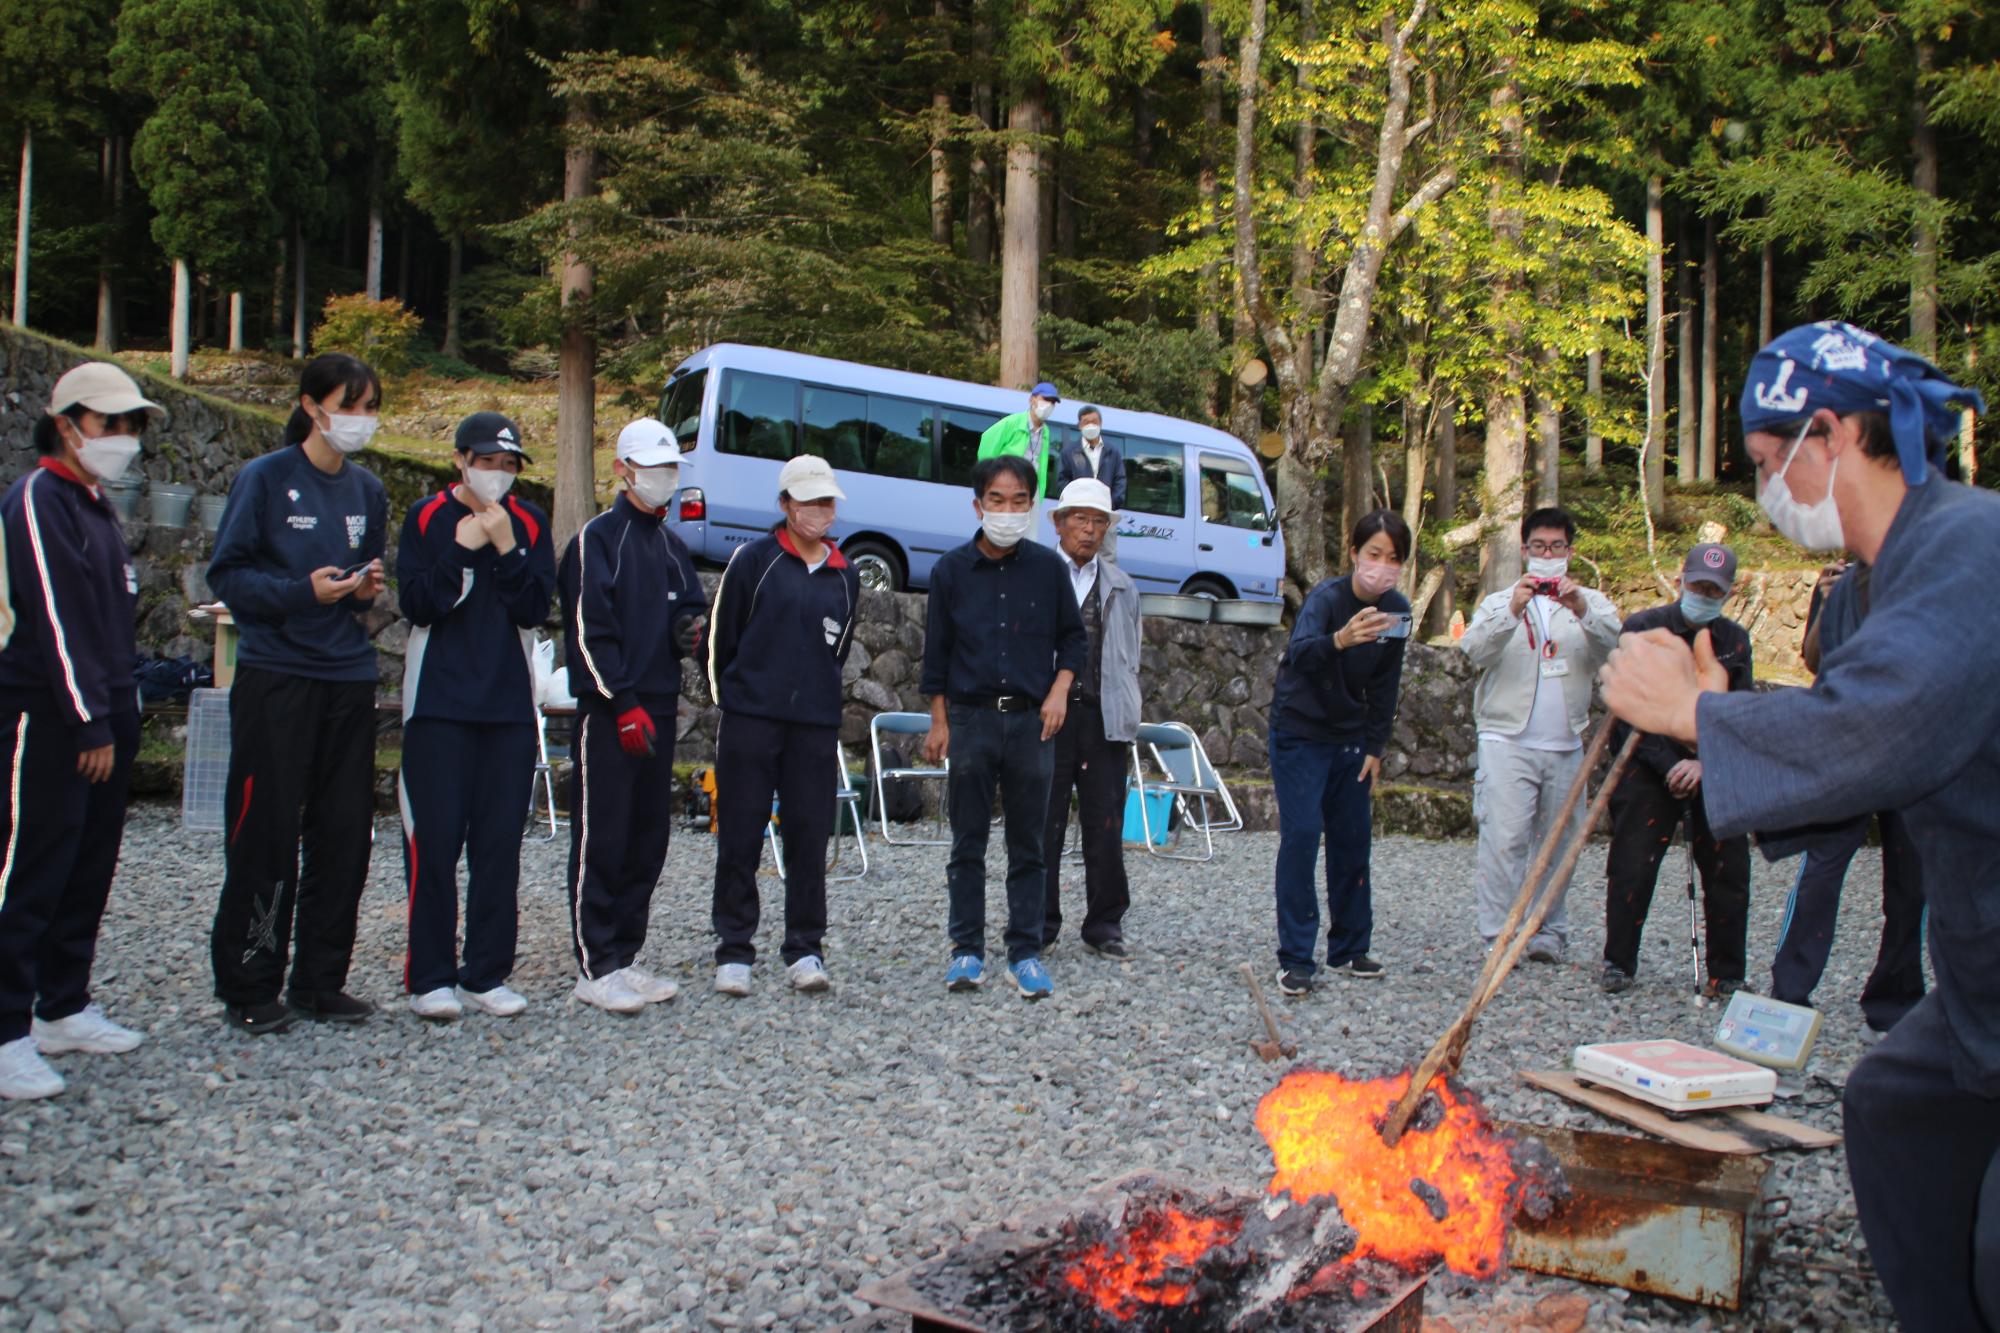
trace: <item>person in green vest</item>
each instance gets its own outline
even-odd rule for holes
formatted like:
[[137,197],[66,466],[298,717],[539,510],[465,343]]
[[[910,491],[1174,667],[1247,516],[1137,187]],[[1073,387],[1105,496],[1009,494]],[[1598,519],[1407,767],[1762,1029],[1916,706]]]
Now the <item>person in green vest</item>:
[[1051,455],[1059,448],[1048,425],[1049,419],[1060,396],[1053,383],[1042,381],[1030,390],[1028,410],[1001,418],[982,434],[977,458],[981,460],[1004,455],[1017,455],[1025,458],[1037,473],[1036,499],[1048,495],[1047,477]]

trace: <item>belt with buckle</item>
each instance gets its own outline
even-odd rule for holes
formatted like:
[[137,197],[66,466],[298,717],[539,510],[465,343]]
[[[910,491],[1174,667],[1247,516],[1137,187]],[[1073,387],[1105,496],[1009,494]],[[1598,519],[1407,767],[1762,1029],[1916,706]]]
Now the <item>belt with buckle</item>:
[[952,702],[971,707],[1005,713],[1032,711],[1039,707],[1039,702],[1029,695],[1002,695],[957,696]]

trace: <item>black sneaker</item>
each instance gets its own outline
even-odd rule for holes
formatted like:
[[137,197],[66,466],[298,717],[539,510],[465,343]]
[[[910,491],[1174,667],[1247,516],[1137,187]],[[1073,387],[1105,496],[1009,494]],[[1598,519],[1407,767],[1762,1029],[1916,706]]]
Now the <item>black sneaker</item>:
[[1725,1000],[1745,987],[1745,980],[1739,979],[1715,978],[1711,977],[1704,986],[1702,994],[1704,999],[1713,1000]]
[[1352,976],[1367,979],[1380,979],[1386,971],[1380,963],[1365,955],[1354,959],[1349,963],[1347,969]]
[[1114,938],[1097,942],[1085,941],[1084,946],[1087,951],[1100,956],[1120,961],[1128,961],[1131,955],[1121,939]]
[[300,1016],[317,1021],[350,1024],[363,1022],[377,1012],[372,1004],[343,992],[337,992],[331,995],[306,996],[295,993],[288,996],[288,1002]]
[[1635,984],[1635,977],[1607,959],[1602,965],[1600,980],[1601,990],[1607,994],[1617,994],[1630,990]]
[[1283,996],[1300,996],[1310,993],[1314,984],[1311,974],[1300,970],[1281,968],[1277,978],[1277,988]]
[[285,1031],[297,1021],[298,1014],[285,1005],[275,1001],[244,1005],[229,1004],[225,1008],[225,1024],[233,1029],[251,1035],[263,1035]]

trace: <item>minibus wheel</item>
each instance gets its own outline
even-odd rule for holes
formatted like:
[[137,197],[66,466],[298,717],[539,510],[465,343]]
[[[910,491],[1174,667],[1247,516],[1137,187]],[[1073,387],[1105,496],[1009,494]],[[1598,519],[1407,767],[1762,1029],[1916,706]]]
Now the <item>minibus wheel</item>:
[[1207,577],[1196,577],[1188,581],[1181,590],[1182,595],[1206,598],[1212,600],[1231,600],[1237,595],[1226,583]]
[[899,592],[905,587],[902,565],[895,551],[884,543],[870,540],[862,540],[842,547],[843,554],[856,570],[861,586],[867,590],[877,592]]

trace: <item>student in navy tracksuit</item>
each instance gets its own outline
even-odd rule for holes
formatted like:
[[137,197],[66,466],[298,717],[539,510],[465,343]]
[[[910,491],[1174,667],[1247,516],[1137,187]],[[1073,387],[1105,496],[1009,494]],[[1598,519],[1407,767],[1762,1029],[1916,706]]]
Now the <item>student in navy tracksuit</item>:
[[[556,577],[546,514],[509,491],[526,458],[515,423],[495,411],[467,416],[455,433],[462,481],[412,508],[406,520],[397,556],[398,601],[411,626],[403,686],[404,743],[400,790],[409,899],[409,945],[404,978],[414,1013],[433,1020],[453,1020],[463,1013],[456,985],[468,1004],[499,1017],[517,1014],[527,1001],[505,984],[515,962],[519,855],[537,752],[536,707],[532,667],[533,631],[547,621]],[[458,862],[464,851],[468,873],[463,964],[457,949]]]
[[785,936],[781,953],[794,989],[826,990],[822,943],[826,923],[825,850],[836,816],[837,739],[842,716],[842,671],[850,649],[860,590],[858,575],[827,536],[842,493],[826,460],[805,455],[788,461],[778,477],[784,521],[770,534],[735,550],[717,591],[709,632],[708,667],[711,693],[722,709],[716,760],[717,861],[713,899],[717,992],[747,996],[760,910],[757,880],[763,834],[776,793],[785,864]]
[[668,850],[671,822],[672,764],[683,657],[692,652],[704,622],[705,596],[686,546],[663,522],[678,485],[680,452],[672,431],[656,420],[642,417],[621,431],[613,470],[626,487],[610,508],[587,522],[564,551],[558,573],[565,634],[565,660],[578,711],[571,803],[572,842],[568,883],[573,941],[579,968],[577,998],[608,1011],[626,1013],[672,998],[678,987],[635,965],[644,939],[652,894]]
[[63,1092],[64,1080],[41,1056],[66,1052],[123,1053],[141,1044],[142,1034],[112,1023],[91,1000],[89,984],[96,942],[122,840],[129,769],[140,735],[133,677],[136,582],[119,523],[97,484],[121,476],[138,449],[146,414],[161,415],[120,368],[89,362],[61,376],[33,433],[39,464],[9,488],[0,504],[4,584],[0,601],[0,774],[9,775],[0,824],[0,1099],[38,1098]]
[[[330,352],[307,363],[282,448],[243,465],[232,486],[206,579],[239,624],[238,669],[230,692],[231,752],[225,797],[225,874],[212,935],[212,965],[229,1026],[251,1033],[279,1032],[299,1015],[347,1024],[364,1020],[374,1008],[345,992],[372,838],[377,654],[361,619],[382,588],[389,504],[380,480],[351,460],[373,437],[382,392],[374,370],[352,356]],[[280,1003],[296,911],[296,946],[285,1003]]]

